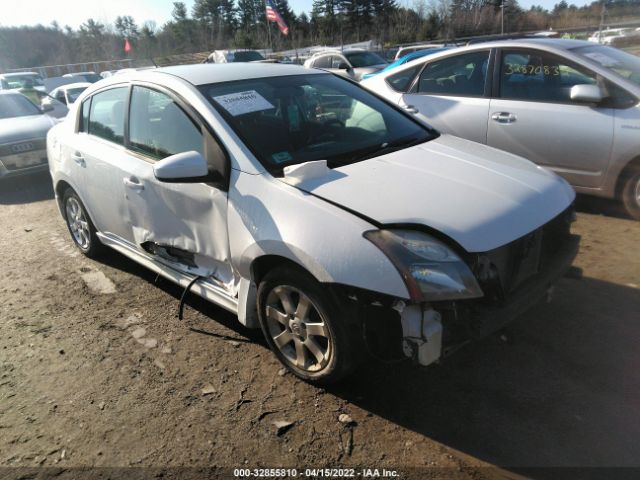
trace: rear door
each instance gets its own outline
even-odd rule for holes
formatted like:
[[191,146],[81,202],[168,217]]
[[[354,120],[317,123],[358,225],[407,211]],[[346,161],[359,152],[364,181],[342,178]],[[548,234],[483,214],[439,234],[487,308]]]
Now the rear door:
[[130,230],[126,223],[127,214],[121,172],[129,157],[124,146],[125,114],[129,89],[129,85],[120,85],[100,91],[83,101],[77,135],[73,135],[71,143],[65,147],[64,157],[72,159],[71,166],[74,170],[70,176],[77,181],[74,186],[90,213],[98,231],[128,239]]
[[597,84],[602,81],[596,74],[564,58],[544,51],[532,49],[504,49],[500,55],[498,95],[491,101],[487,143],[491,146],[522,156],[536,163],[550,168],[563,176],[573,185],[587,187],[600,186],[608,165],[613,141],[614,116],[612,108],[575,102],[570,99],[571,86],[582,84]]
[[224,151],[214,138],[199,122],[186,104],[173,94],[158,87],[133,85],[130,102],[128,146],[131,158],[121,179],[126,192],[126,199],[131,230],[130,235],[137,248],[152,254],[162,261],[170,263],[173,267],[205,276],[213,276],[230,289],[233,285],[234,279],[229,259],[229,248],[227,230],[227,193],[224,187],[206,183],[169,183],[156,180],[153,169],[154,163],[171,155],[188,151],[197,151],[213,165],[222,157],[226,159]]
[[427,63],[409,92],[402,95],[399,104],[413,111],[417,108],[417,115],[441,132],[448,133],[481,143],[486,143],[489,102],[487,77],[490,53],[488,49],[439,58]]

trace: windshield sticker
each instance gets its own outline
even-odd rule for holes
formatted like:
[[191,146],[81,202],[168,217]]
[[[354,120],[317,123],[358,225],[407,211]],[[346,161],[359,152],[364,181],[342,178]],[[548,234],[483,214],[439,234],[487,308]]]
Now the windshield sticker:
[[271,155],[272,160],[277,164],[279,164],[287,162],[292,160],[293,158],[289,152],[288,151],[285,151],[281,152],[275,153]]
[[233,116],[237,116],[249,113],[261,111],[276,108],[257,92],[254,90],[250,90],[231,94],[214,97],[214,100],[219,104]]

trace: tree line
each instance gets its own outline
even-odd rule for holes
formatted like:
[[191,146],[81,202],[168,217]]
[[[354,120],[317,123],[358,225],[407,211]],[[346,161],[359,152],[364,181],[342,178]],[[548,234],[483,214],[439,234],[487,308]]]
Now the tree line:
[[[0,27],[0,69],[76,63],[126,58],[145,59],[183,53],[201,52],[224,48],[252,48],[285,50],[320,44],[333,45],[374,39],[384,46],[437,39],[453,39],[466,36],[501,32],[501,10],[504,9],[504,32],[551,29],[575,26],[597,25],[604,14],[605,23],[640,17],[640,0],[606,0],[579,7],[562,0],[549,10],[536,5],[525,11],[516,0],[416,0],[409,6],[396,0],[314,0],[311,11],[295,15],[288,0],[273,0],[274,4],[289,27],[289,35],[283,36],[274,24],[266,21],[264,0],[196,0],[190,11],[184,2],[174,1],[170,20],[161,26],[149,21],[139,24],[130,15],[118,16],[113,24],[105,24],[89,17],[78,29],[53,21],[50,25]],[[123,49],[125,37],[133,49],[126,55]]]

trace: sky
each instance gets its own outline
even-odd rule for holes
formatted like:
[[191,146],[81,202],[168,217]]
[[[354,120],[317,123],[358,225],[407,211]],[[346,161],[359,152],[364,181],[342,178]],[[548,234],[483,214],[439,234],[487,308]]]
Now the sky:
[[[149,20],[154,21],[158,27],[170,19],[174,0],[27,0],[24,4],[14,3],[12,8],[4,8],[0,17],[0,26],[34,25],[39,24],[48,25],[55,19],[62,26],[67,25],[76,28],[88,18],[93,18],[103,23],[112,23],[118,15],[131,15],[139,25]],[[289,4],[297,14],[311,11],[312,0],[289,0]],[[549,9],[561,0],[518,0],[521,6],[528,9],[533,4],[542,6]],[[593,0],[569,0],[569,2],[580,6],[589,3]],[[412,5],[414,0],[397,0],[400,5]],[[184,0],[190,12],[194,0]]]

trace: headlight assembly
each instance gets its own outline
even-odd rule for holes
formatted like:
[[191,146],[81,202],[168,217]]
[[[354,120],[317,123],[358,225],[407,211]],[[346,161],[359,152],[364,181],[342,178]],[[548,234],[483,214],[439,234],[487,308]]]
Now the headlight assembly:
[[383,251],[401,274],[409,291],[411,300],[422,301],[452,300],[483,297],[483,293],[470,269],[458,255],[442,242],[426,234],[417,231],[405,230],[376,230],[363,233],[365,237]]

